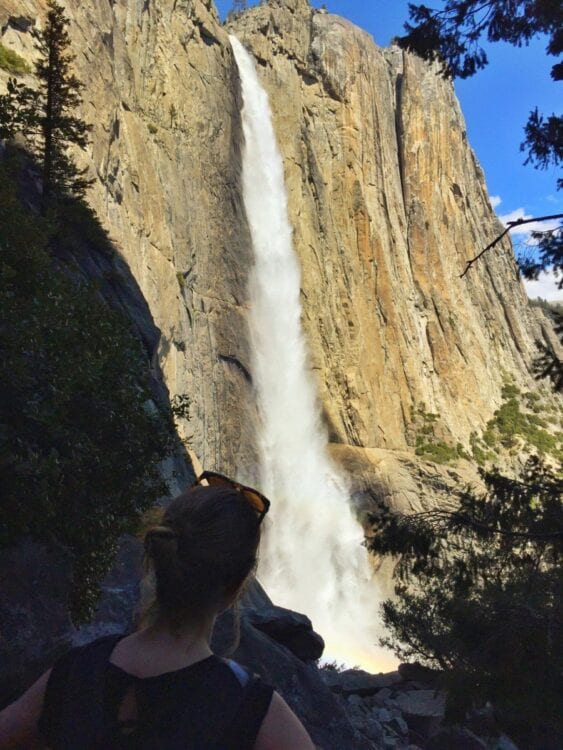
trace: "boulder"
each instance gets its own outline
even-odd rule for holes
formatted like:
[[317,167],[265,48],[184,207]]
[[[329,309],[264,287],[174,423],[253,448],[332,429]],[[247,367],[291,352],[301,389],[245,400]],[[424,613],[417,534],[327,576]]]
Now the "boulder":
[[355,694],[363,696],[370,696],[375,694],[382,689],[387,689],[401,682],[401,678],[398,672],[370,674],[362,670],[353,669],[349,669],[341,672],[334,670],[323,670],[323,679],[333,692],[345,694],[343,695]]
[[399,694],[396,699],[398,706],[406,717],[412,716],[419,717],[434,717],[443,718],[445,710],[445,694],[437,692],[433,690],[414,690],[405,693]]
[[438,730],[444,716],[445,708],[445,695],[432,690],[410,690],[407,692],[398,694],[395,699],[397,706],[401,711],[411,731],[416,733],[416,737],[421,736],[429,736]]
[[373,719],[372,719],[366,724],[364,732],[367,737],[375,742],[379,743],[382,741],[384,734],[383,729],[380,723]]
[[518,748],[512,740],[506,735],[502,734],[498,739],[494,745],[493,750],[518,750]]
[[487,750],[487,743],[468,730],[460,727],[450,727],[441,730],[429,740],[425,750]]
[[438,670],[432,669],[416,662],[414,663],[403,663],[399,665],[398,672],[401,678],[405,681],[415,682],[419,683],[425,687],[437,687],[443,674]]
[[392,692],[390,688],[385,687],[376,693],[373,699],[375,704],[380,706],[384,706],[391,698]]
[[261,611],[250,609],[245,613],[248,621],[257,629],[266,634],[275,641],[287,648],[299,658],[305,661],[320,659],[324,650],[324,641],[321,636],[314,631],[310,620],[307,616],[284,608],[272,605]]
[[378,720],[382,723],[387,723],[391,722],[392,718],[392,716],[390,712],[385,708],[382,708],[377,711],[377,716]]
[[394,716],[389,723],[390,727],[399,734],[404,736],[408,734],[409,729],[407,724],[403,718],[399,716]]

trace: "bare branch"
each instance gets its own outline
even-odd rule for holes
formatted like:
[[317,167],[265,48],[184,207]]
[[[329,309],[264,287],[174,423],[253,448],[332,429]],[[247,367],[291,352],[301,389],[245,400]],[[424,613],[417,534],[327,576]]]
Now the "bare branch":
[[555,539],[563,536],[563,531],[542,532],[522,531],[516,531],[488,526],[465,513],[456,511],[450,512],[437,509],[418,513],[403,517],[409,523],[418,519],[454,522],[490,533],[503,535],[504,536],[544,540]]
[[522,218],[508,222],[504,231],[498,236],[476,256],[468,261],[464,270],[460,277],[463,278],[473,264],[478,260],[489,250],[502,240],[503,237],[514,227],[530,223],[558,219],[563,219],[563,214],[557,214],[539,217],[534,217],[526,219]]

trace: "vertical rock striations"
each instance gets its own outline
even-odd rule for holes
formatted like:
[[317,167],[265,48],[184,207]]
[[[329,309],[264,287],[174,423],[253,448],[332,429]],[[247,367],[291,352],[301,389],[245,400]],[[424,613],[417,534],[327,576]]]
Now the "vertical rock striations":
[[422,404],[440,416],[439,427],[447,438],[467,444],[470,431],[483,426],[498,403],[503,370],[525,379],[532,348],[527,302],[508,243],[489,255],[464,278],[459,278],[466,262],[499,233],[499,223],[491,209],[481,171],[468,144],[464,122],[451,85],[438,76],[435,69],[396,48],[381,50],[367,33],[338,17],[312,10],[306,0],[272,0],[237,17],[231,27],[257,59],[263,83],[269,91],[285,165],[296,244],[303,267],[303,307],[319,388],[334,442],[371,448],[405,449],[412,406]]
[[[65,0],[78,76],[85,83],[82,117],[94,125],[89,153],[78,157],[98,179],[88,196],[139,283],[161,333],[158,355],[171,394],[188,394],[191,400],[191,420],[185,430],[196,453],[206,467],[233,471],[234,466],[253,466],[253,404],[245,316],[247,271],[251,256],[239,185],[240,101],[230,44],[210,0]],[[33,60],[33,33],[43,22],[46,4],[41,0],[0,0],[0,26],[4,43]],[[0,70],[0,87],[7,77]]]
[[[353,448],[407,450],[412,440],[412,408],[422,404],[439,415],[438,436],[467,445],[471,431],[483,426],[499,403],[503,370],[520,381],[527,380],[535,327],[507,240],[460,280],[465,262],[499,233],[499,223],[489,203],[481,171],[467,142],[465,127],[452,87],[433,68],[396,48],[381,50],[366,33],[341,18],[311,8],[306,0],[272,0],[235,17],[230,27],[257,58],[260,76],[270,95],[285,168],[296,245],[302,265],[302,303],[313,368],[333,443]],[[135,275],[161,332],[158,356],[171,394],[188,393],[193,405],[185,431],[202,464],[252,479],[255,469],[254,425],[256,420],[247,330],[247,276],[252,257],[240,190],[240,95],[238,78],[228,39],[211,0],[65,0],[80,77],[86,85],[82,116],[95,125],[87,160],[98,179],[89,197]],[[44,17],[45,0],[0,0],[1,40],[31,60],[34,28]]]

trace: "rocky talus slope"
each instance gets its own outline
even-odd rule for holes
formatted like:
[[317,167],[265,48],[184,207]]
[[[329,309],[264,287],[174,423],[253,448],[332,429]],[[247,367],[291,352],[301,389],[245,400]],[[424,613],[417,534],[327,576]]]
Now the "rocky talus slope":
[[[319,638],[311,629],[310,621],[304,616],[274,606],[256,582],[249,587],[241,612],[239,644],[233,656],[249,666],[278,688],[303,720],[318,750],[519,750],[499,729],[490,710],[473,712],[464,726],[444,727],[445,695],[438,688],[439,673],[416,665],[400,665],[396,672],[372,675],[358,669],[340,670],[326,667],[319,670],[312,660],[319,655]],[[214,646],[220,652],[226,652],[232,640],[233,624],[228,613],[218,621]]]

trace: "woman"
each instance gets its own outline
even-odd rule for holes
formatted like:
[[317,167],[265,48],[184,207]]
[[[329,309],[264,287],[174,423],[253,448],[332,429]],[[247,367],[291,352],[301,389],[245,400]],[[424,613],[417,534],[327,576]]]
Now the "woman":
[[222,660],[212,654],[209,643],[217,614],[235,602],[249,574],[256,566],[261,524],[270,502],[256,491],[208,471],[199,478],[194,487],[184,492],[167,507],[162,524],[148,531],[144,540],[148,572],[145,585],[152,580],[154,595],[144,609],[139,629],[129,636],[108,636],[81,648],[73,649],[44,675],[20,699],[0,713],[0,748],[51,748],[55,750],[109,750],[113,748],[217,750],[315,750],[306,730],[278,693],[234,662]]

